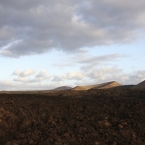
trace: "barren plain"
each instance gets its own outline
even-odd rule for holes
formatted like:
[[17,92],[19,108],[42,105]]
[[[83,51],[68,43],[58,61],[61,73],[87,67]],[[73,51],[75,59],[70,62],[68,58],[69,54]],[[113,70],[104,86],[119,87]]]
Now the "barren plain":
[[93,90],[77,91],[72,90],[58,91],[44,91],[22,92],[0,92],[0,145],[145,145],[145,90],[121,89],[113,89],[99,90],[91,89]]

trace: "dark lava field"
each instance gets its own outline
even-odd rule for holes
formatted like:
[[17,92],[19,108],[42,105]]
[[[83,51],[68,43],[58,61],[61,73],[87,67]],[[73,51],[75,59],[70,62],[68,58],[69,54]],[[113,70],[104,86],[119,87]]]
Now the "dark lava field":
[[0,145],[145,145],[145,90],[132,90],[128,89],[120,90],[109,89],[107,90],[99,90],[77,91],[64,91],[36,92],[30,93],[32,92],[25,93],[21,92],[17,93],[11,92],[12,93],[2,92],[0,94]]

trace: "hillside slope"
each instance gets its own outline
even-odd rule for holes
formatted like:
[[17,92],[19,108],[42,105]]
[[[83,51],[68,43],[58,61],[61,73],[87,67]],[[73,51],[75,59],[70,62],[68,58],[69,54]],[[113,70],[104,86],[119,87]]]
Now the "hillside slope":
[[140,83],[133,87],[131,88],[134,89],[145,89],[145,80],[141,82]]
[[72,89],[74,90],[83,90],[96,89],[106,89],[115,87],[120,86],[121,86],[121,84],[115,81],[111,81],[113,82],[107,82],[100,84],[91,85],[85,86],[77,86]]
[[60,86],[62,87],[58,87],[53,90],[68,90],[73,89],[71,87],[67,86]]

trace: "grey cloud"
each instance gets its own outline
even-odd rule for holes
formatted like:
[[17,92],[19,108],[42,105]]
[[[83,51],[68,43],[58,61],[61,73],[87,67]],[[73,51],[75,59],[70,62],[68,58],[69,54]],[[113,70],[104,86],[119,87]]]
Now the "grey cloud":
[[99,63],[113,61],[120,58],[127,57],[127,55],[115,54],[109,54],[107,55],[97,56],[85,58],[81,60],[82,59],[78,60],[78,63],[82,63],[86,64],[87,62],[87,64],[94,63]]
[[55,82],[59,82],[63,81],[63,78],[60,76],[54,76],[52,80],[51,81]]
[[[96,26],[108,28],[110,30],[122,28],[122,30],[125,29],[129,30],[133,28],[135,29],[138,28],[138,24],[136,20],[140,17],[140,15],[144,13],[145,12],[144,7],[145,7],[145,3],[144,0],[134,1],[130,0],[126,1],[124,0],[120,1],[110,0],[100,0],[98,1],[92,0],[88,2],[85,1],[83,7],[79,8],[79,13],[82,19],[86,20],[84,21],[88,21],[88,20]],[[145,28],[145,25],[144,26]]]
[[76,52],[85,47],[90,47],[98,45],[106,45],[122,43],[127,43],[134,42],[145,29],[145,24],[144,20],[145,16],[145,9],[144,11],[145,2],[144,0],[140,0],[132,2],[132,0],[126,1],[117,2],[114,0],[92,0],[88,1],[74,0],[33,0],[29,1],[27,0],[23,1],[15,0],[11,1],[7,0],[1,0],[0,5],[0,55],[10,57],[18,57],[26,55],[30,55],[44,53],[52,49],[62,50],[66,52]]
[[35,77],[36,78],[42,80],[48,79],[49,78],[48,74],[46,70],[43,70],[39,72]]

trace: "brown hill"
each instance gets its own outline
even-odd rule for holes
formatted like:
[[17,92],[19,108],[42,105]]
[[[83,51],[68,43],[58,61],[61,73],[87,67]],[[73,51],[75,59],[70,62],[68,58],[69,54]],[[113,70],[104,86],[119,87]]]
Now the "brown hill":
[[55,90],[69,90],[73,88],[66,86],[62,86],[54,89]]
[[95,85],[82,86],[77,86],[72,89],[74,90],[88,90],[98,86],[100,86],[100,84],[97,84]]
[[123,86],[121,84],[115,81],[110,82],[104,83],[103,84],[97,87],[93,88],[94,89],[107,89],[116,87],[121,86]]
[[83,87],[85,86],[77,86],[72,89],[74,90],[87,90]]
[[117,82],[113,81],[112,82],[108,82],[100,84],[93,85],[85,86],[77,86],[74,88],[72,89],[75,90],[83,90],[96,89],[106,89],[115,87],[120,86],[122,85]]
[[140,83],[133,87],[131,88],[134,89],[145,89],[145,80],[141,82]]

